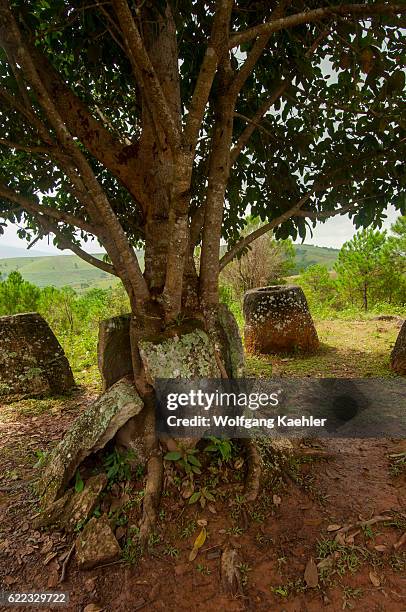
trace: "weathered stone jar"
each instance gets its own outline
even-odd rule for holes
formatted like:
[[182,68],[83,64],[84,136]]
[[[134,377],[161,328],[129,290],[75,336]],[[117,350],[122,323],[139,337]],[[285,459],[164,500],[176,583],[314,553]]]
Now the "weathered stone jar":
[[316,330],[308,308],[307,301],[302,289],[298,286],[288,285],[278,285],[253,289],[245,293],[243,308],[245,323],[244,335],[245,339],[245,347],[247,352],[264,354],[275,353],[285,353],[299,350],[303,352],[312,352],[318,348],[319,342]]
[[9,316],[0,317],[0,395],[28,394],[33,395],[52,393],[63,393],[73,388],[75,384],[69,363],[60,344],[46,321],[37,313],[25,313]]
[[392,370],[401,375],[406,375],[406,320],[402,326],[391,354],[391,366]]

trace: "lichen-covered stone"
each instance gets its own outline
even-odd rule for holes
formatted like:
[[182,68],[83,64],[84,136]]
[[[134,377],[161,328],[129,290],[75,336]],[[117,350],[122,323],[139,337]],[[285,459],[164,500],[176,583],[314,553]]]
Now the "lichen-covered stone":
[[128,375],[132,375],[132,363],[130,339],[130,328],[131,314],[113,317],[102,321],[99,326],[98,349],[98,365],[100,373],[102,377],[103,390],[110,388],[115,382]]
[[131,381],[123,379],[116,383],[79,416],[60,442],[47,457],[46,463],[42,470],[42,474],[36,488],[42,499],[42,505],[45,509],[58,498],[63,492],[75,473],[77,468],[87,456],[101,449],[129,419],[140,413],[143,407],[143,403]]
[[207,334],[203,330],[199,330],[179,336],[175,336],[156,343],[149,341],[139,341],[139,350],[148,380],[153,385],[156,378],[220,378],[220,373],[217,365],[213,347]]
[[402,326],[400,330],[395,344],[391,354],[391,366],[392,370],[401,375],[406,375],[406,320]]
[[243,307],[245,322],[244,334],[246,351],[252,353],[283,353],[298,350],[305,352],[315,351],[319,345],[316,329],[310,314],[305,296],[302,289],[297,286],[280,285],[254,289],[249,291],[245,294]]
[[107,477],[105,472],[91,477],[87,480],[82,491],[76,493],[73,488],[69,489],[63,496],[57,500],[41,514],[36,523],[36,527],[51,525],[63,529],[68,532],[73,532],[78,526],[88,520],[97,504],[100,495],[107,483]]
[[230,378],[240,378],[244,377],[245,369],[245,358],[244,349],[238,325],[234,316],[226,304],[220,304],[218,310],[219,322],[225,336],[225,342],[222,343],[222,353],[225,363],[225,368]]
[[90,569],[98,565],[109,563],[115,560],[120,556],[121,550],[117,541],[106,518],[102,517],[100,519],[92,518],[85,526],[82,532],[76,541],[75,545],[76,557],[79,569]]
[[0,395],[12,395],[24,393],[32,395],[55,393],[60,394],[72,389],[75,384],[70,366],[61,346],[46,321],[37,313],[26,313],[9,316],[0,317]]

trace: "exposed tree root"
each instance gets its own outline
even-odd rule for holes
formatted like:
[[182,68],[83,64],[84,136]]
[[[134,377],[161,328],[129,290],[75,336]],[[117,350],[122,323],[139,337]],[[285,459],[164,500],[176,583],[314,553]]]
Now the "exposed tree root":
[[154,453],[150,458],[147,465],[147,480],[143,502],[143,514],[140,526],[140,540],[143,546],[147,543],[149,536],[153,530],[157,520],[157,510],[159,505],[162,488],[163,474],[163,463],[161,454],[157,448]]
[[59,581],[59,584],[64,582],[66,575],[68,565],[75,548],[75,542],[74,542],[68,552],[64,560]]
[[153,396],[149,395],[145,400],[145,407],[146,411],[145,420],[145,438],[146,446],[149,451],[149,458],[147,464],[147,479],[143,501],[143,514],[140,525],[140,541],[143,546],[147,543],[149,535],[152,532],[157,520],[157,513],[162,489],[163,477],[163,465],[162,456],[155,430],[155,405]]
[[257,497],[260,489],[261,467],[261,458],[257,447],[253,439],[242,439],[241,441],[246,450],[248,467],[244,490],[244,494],[246,502],[253,502]]

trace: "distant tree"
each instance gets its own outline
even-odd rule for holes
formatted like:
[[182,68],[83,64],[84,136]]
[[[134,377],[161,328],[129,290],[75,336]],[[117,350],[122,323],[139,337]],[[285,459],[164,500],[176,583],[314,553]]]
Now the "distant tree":
[[[249,246],[223,270],[220,281],[231,287],[235,299],[241,299],[245,291],[257,287],[285,282],[284,278],[291,272],[294,266],[295,253],[291,240],[275,240],[271,233],[267,233],[260,237]],[[250,219],[245,229],[246,235],[254,231],[263,225],[259,220]]]
[[9,275],[6,280],[0,282],[0,313],[4,315],[35,311],[37,308],[40,295],[41,292],[39,288],[24,280],[21,274],[17,271],[13,271]]
[[60,289],[53,287],[45,287],[41,292],[38,308],[40,313],[47,319],[53,329],[64,332],[70,331],[74,331],[75,327],[74,305],[76,298],[76,292],[70,287],[64,287]]
[[303,288],[308,299],[315,304],[322,306],[331,305],[333,301],[337,299],[337,285],[331,276],[331,274],[326,266],[321,264],[315,264],[310,266],[300,274],[298,282]]
[[395,302],[402,305],[406,303],[406,216],[400,216],[397,220],[391,227],[392,235],[388,236],[386,243],[383,249],[383,263],[385,271],[383,278],[381,290],[384,300],[390,303]]
[[384,256],[384,248],[386,244],[386,232],[369,229],[365,229],[355,234],[352,240],[345,243],[339,253],[338,260],[335,266],[338,285],[354,305],[361,300],[365,312],[369,309],[371,295],[379,289],[385,281],[385,277],[388,273],[388,261]]

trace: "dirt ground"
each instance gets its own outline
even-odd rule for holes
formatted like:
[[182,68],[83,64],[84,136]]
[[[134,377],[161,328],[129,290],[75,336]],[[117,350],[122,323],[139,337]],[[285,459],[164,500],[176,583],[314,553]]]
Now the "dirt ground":
[[[74,556],[67,563],[65,580],[59,583],[66,555],[74,538],[60,533],[32,528],[38,510],[32,483],[38,473],[36,463],[41,454],[56,444],[75,417],[95,395],[94,389],[82,387],[68,399],[23,400],[0,406],[0,591],[54,590],[69,592],[70,604],[62,609],[80,611],[92,604],[86,611],[129,612],[136,610],[196,611],[243,610],[301,612],[317,610],[406,611],[406,507],[405,440],[325,440],[322,446],[308,441],[293,455],[278,454],[264,447],[264,484],[260,497],[251,508],[241,503],[242,479],[237,467],[241,463],[237,446],[232,460],[215,486],[215,500],[202,508],[197,504],[191,505],[179,495],[170,483],[171,467],[167,471],[167,488],[162,500],[158,529],[150,541],[148,554],[141,554],[130,535],[138,517],[142,478],[130,486],[118,483],[111,493],[120,495],[124,486],[132,503],[125,521],[117,522],[116,534],[123,549],[123,558],[114,564],[85,571],[78,570]],[[220,569],[221,552],[228,547],[237,549],[240,590],[235,596],[224,593]],[[189,561],[190,550],[203,527],[207,530],[207,537],[195,560]],[[345,357],[335,359],[337,369],[344,375]],[[25,610],[49,610],[25,606]],[[386,332],[391,339],[393,329]]]

